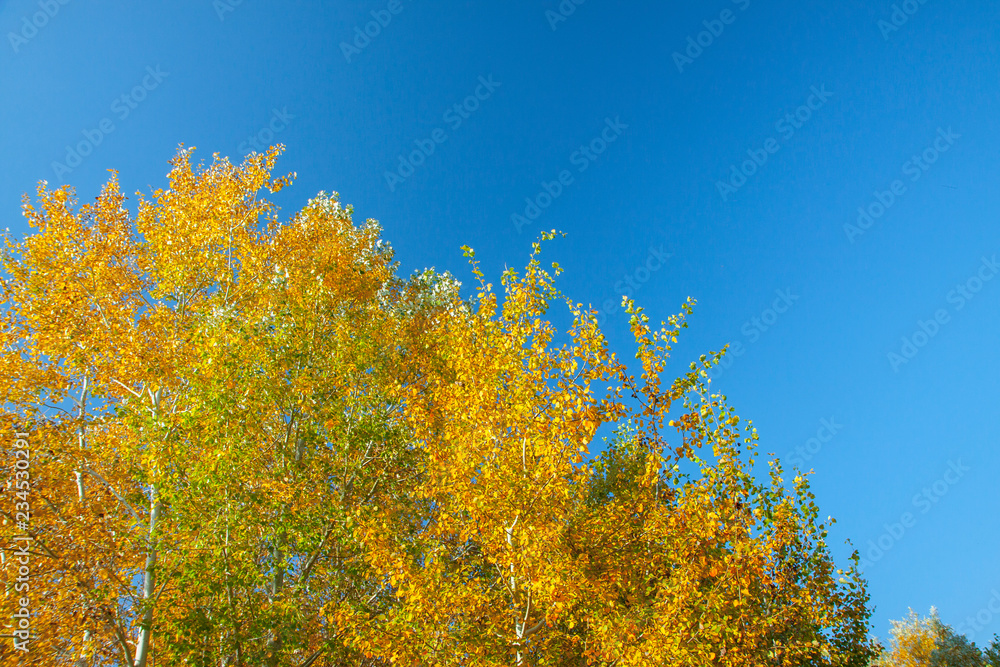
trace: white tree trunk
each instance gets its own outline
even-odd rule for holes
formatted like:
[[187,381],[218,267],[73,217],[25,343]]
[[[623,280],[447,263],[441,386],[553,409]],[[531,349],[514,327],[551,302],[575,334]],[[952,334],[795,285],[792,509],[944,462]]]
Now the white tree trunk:
[[153,597],[155,589],[155,570],[157,559],[157,549],[155,543],[155,534],[162,507],[153,487],[152,492],[152,498],[150,520],[150,530],[143,585],[143,601],[146,606],[141,620],[134,667],[146,667],[149,653],[153,615]]

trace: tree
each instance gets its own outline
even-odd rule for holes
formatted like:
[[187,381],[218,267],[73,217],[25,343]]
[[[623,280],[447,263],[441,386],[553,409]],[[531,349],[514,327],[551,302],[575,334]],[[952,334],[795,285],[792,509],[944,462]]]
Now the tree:
[[[892,621],[890,649],[881,655],[877,664],[886,667],[922,667],[926,665],[932,667],[982,667],[988,664],[979,649],[963,635],[958,634],[949,626],[943,623],[938,616],[936,609],[932,607],[927,618],[919,618],[911,609],[907,619],[899,621]],[[988,651],[985,657],[990,657]]]
[[[866,664],[874,648],[866,639],[867,598],[856,564],[837,578],[805,479],[796,476],[791,494],[782,487],[781,467],[774,461],[770,485],[759,486],[750,474],[757,436],[704,383],[705,370],[719,358],[703,359],[667,388],[660,384],[668,352],[692,310],[690,303],[655,332],[640,309],[626,301],[642,371],[638,379],[609,349],[592,312],[566,301],[574,320],[564,345],[554,345],[556,330],[544,317],[549,304],[563,299],[539,261],[539,243],[523,276],[506,271],[502,306],[467,248],[480,283],[475,310],[456,305],[430,336],[440,341],[445,361],[406,397],[408,426],[424,452],[410,503],[428,508],[419,518],[396,512],[374,513],[361,522],[355,535],[393,589],[398,605],[377,616],[352,639],[359,650],[406,664],[481,665],[562,664],[642,665],[655,664]],[[620,429],[605,454],[592,464],[586,461],[594,435],[605,423]],[[680,445],[666,443],[671,430],[679,435]],[[695,473],[681,473],[684,464],[697,466]],[[675,420],[667,415],[682,401]]]
[[[38,233],[19,243],[9,242],[5,258],[2,391],[8,431],[30,431],[31,572],[32,642],[26,665],[70,662],[143,666],[154,649],[160,664],[304,664],[326,652],[331,659],[363,664],[337,640],[339,629],[322,625],[320,608],[353,601],[376,608],[384,602],[350,538],[350,514],[393,495],[409,464],[396,406],[387,396],[388,378],[403,384],[420,346],[411,345],[449,281],[429,274],[408,284],[397,279],[391,252],[373,221],[357,229],[335,196],[320,194],[289,224],[280,225],[259,190],[276,191],[291,180],[269,177],[277,150],[234,167],[224,160],[197,170],[184,150],[174,159],[169,188],[141,200],[134,218],[125,208],[114,177],[94,204],[75,210],[71,190],[39,188],[39,207],[25,203],[25,214]],[[4,501],[3,547],[7,554],[16,531],[7,488]],[[18,564],[7,558],[3,564],[8,589],[3,612],[12,611],[11,583]]]
[[[37,233],[7,245],[3,258],[0,383],[8,441],[0,548],[5,594],[0,612],[9,618],[18,609],[18,545],[29,544],[30,653],[17,654],[22,664],[124,665],[433,665],[865,664],[876,647],[867,639],[868,597],[856,566],[835,570],[806,480],[797,474],[787,490],[777,460],[765,485],[754,478],[757,435],[707,386],[706,373],[723,353],[704,357],[670,385],[661,384],[669,350],[692,311],[693,300],[655,332],[641,309],[629,303],[639,377],[611,351],[591,312],[561,296],[535,250],[523,275],[506,271],[502,304],[467,249],[479,287],[474,298],[465,301],[452,277],[429,270],[402,280],[374,220],[358,227],[335,195],[321,193],[286,223],[259,193],[284,188],[293,177],[271,178],[279,147],[235,166],[217,156],[209,167],[191,165],[191,149],[172,160],[168,186],[128,211],[114,175],[95,203],[78,208],[71,189],[39,186],[37,206],[25,199],[24,212]],[[563,343],[545,313],[564,302],[575,319]],[[603,454],[591,459],[591,448],[602,427],[613,432]],[[15,474],[17,450],[27,451],[25,475]]]
[[1000,635],[995,634],[991,643],[984,651],[984,658],[988,667],[1000,667]]

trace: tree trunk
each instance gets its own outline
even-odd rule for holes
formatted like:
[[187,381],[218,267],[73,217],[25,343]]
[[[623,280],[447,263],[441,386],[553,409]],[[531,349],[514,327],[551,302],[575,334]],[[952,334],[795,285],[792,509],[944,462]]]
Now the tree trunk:
[[152,498],[150,520],[150,530],[143,585],[143,601],[145,608],[140,625],[135,662],[135,667],[146,667],[148,658],[151,636],[151,627],[153,619],[153,597],[155,589],[155,570],[157,559],[157,550],[155,542],[155,534],[162,507],[156,495],[155,486],[152,490]]

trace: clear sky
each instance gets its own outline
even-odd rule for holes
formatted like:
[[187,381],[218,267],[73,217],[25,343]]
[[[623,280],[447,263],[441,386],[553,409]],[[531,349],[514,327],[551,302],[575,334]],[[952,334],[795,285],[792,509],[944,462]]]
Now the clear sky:
[[569,233],[544,251],[567,269],[560,286],[576,300],[611,310],[600,316],[617,349],[629,349],[627,318],[614,306],[629,292],[657,321],[678,310],[688,295],[700,302],[675,356],[677,374],[701,353],[732,343],[732,364],[712,382],[760,431],[763,449],[810,469],[822,513],[838,518],[830,539],[841,563],[850,537],[866,557],[876,635],[886,637],[889,619],[937,605],[943,619],[983,644],[999,627],[1000,581],[1000,309],[1000,5],[992,0],[923,0],[826,3],[748,0],[685,3],[548,0],[495,3],[394,0],[347,2],[9,0],[0,4],[0,225],[24,232],[19,198],[40,180],[74,185],[82,201],[92,200],[110,169],[118,169],[127,193],[164,186],[168,160],[182,142],[208,162],[215,151],[238,159],[258,142],[288,146],[276,170],[300,175],[276,200],[291,214],[319,190],[337,191],[362,219],[380,219],[405,273],[430,265],[471,280],[460,246],[472,245],[496,284],[505,265],[522,267],[538,230],[556,228]]

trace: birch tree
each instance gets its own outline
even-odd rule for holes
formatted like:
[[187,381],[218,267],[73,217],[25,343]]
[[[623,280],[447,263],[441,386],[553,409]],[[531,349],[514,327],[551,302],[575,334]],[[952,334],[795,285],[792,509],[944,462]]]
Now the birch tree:
[[[355,603],[363,610],[387,603],[350,537],[353,514],[394,495],[407,478],[408,456],[398,405],[388,392],[395,383],[405,384],[422,348],[412,343],[435,310],[435,293],[454,288],[445,277],[427,274],[403,282],[373,220],[357,227],[335,195],[320,194],[289,222],[281,222],[261,191],[276,192],[292,179],[270,177],[277,149],[236,166],[218,158],[209,166],[191,164],[192,151],[183,149],[173,161],[168,188],[140,197],[136,213],[128,211],[114,177],[94,203],[77,208],[71,189],[39,187],[37,204],[25,201],[24,212],[36,232],[18,243],[8,239],[4,260],[1,392],[7,432],[30,431],[32,515],[25,529],[32,541],[32,640],[21,664],[144,665],[157,664],[250,665],[367,664],[340,641],[345,628],[326,624],[321,610]],[[21,532],[12,513],[13,475],[6,457],[1,544],[6,555]],[[18,598],[11,589],[18,564],[7,557],[0,566],[7,589],[0,612],[9,618]]]
[[[760,484],[753,474],[758,434],[706,386],[706,372],[720,355],[705,356],[668,385],[662,381],[671,348],[692,312],[693,301],[654,331],[642,310],[627,300],[623,305],[631,318],[637,373],[610,349],[596,322],[596,314],[564,298],[554,286],[560,267],[543,268],[538,243],[523,275],[508,270],[502,277],[503,300],[492,289],[467,248],[480,287],[471,304],[457,303],[429,334],[440,341],[441,362],[410,387],[405,401],[407,425],[422,454],[409,502],[425,509],[417,516],[391,508],[361,516],[354,534],[391,590],[395,605],[370,618],[364,629],[353,633],[352,645],[368,655],[399,664],[471,665],[867,665],[875,646],[867,639],[867,595],[854,558],[848,568],[835,568],[825,541],[827,533],[804,478],[796,474],[786,486],[781,465],[772,460],[770,480]],[[549,307],[567,306],[574,322],[563,337],[545,317]],[[604,452],[594,459],[595,436],[603,426],[615,431]]]

